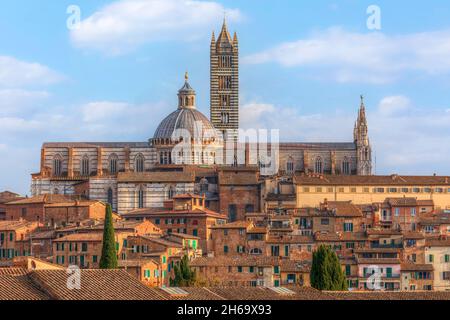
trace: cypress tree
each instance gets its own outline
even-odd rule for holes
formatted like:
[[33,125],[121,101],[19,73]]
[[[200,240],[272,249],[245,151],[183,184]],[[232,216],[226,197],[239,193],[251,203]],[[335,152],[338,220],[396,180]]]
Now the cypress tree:
[[347,290],[347,280],[342,270],[336,253],[328,246],[320,245],[318,249],[313,254],[313,258],[310,276],[311,280],[311,286],[319,290],[342,291]]
[[195,285],[196,281],[196,275],[195,271],[191,270],[190,266],[189,265],[189,260],[187,256],[188,255],[184,255],[179,264],[174,265],[174,278],[170,280],[170,285],[174,287],[187,287]]
[[118,267],[117,255],[115,238],[113,222],[112,215],[112,209],[110,204],[107,204],[105,215],[104,226],[103,240],[102,249],[102,253],[99,265],[101,269],[117,269]]

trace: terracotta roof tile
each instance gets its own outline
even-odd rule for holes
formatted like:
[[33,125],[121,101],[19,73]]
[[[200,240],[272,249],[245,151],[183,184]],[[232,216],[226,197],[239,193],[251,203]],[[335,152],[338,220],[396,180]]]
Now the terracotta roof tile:
[[53,299],[64,300],[147,300],[164,299],[164,297],[155,289],[146,286],[138,280],[123,270],[109,270],[87,269],[85,270],[80,270],[81,282],[80,289],[70,290],[67,286],[68,275],[66,270],[41,270],[33,271],[30,275],[34,282],[40,285]]
[[27,275],[8,275],[0,274],[0,300],[48,300],[50,297],[42,291],[40,289]]

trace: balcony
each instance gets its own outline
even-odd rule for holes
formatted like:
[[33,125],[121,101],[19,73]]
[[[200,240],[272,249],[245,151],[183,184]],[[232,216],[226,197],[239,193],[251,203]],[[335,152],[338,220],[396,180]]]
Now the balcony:
[[384,248],[390,248],[399,249],[403,248],[403,244],[401,243],[382,244],[378,243],[372,243],[371,242],[370,247],[375,249]]

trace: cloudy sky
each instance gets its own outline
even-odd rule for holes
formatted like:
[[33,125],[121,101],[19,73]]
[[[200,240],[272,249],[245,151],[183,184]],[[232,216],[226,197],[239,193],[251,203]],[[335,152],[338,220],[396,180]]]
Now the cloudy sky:
[[[219,31],[225,11],[230,31],[238,31],[241,59],[240,72],[241,126],[247,128],[279,128],[282,141],[351,141],[360,94],[364,94],[368,111],[369,131],[376,157],[376,174],[450,174],[450,6],[445,1],[433,0],[424,2],[371,0],[315,1],[266,1],[256,0],[234,1],[160,0],[45,0],[39,1],[3,0],[0,6],[0,190],[6,189],[25,194],[29,193],[30,174],[38,171],[41,145],[44,141],[146,141],[153,133],[159,121],[176,107],[176,91],[182,86],[184,71],[189,70],[191,85],[197,90],[199,109],[209,116],[209,43],[212,30]],[[367,8],[375,3],[381,10],[381,30],[368,29]],[[78,8],[82,22],[76,24]]]

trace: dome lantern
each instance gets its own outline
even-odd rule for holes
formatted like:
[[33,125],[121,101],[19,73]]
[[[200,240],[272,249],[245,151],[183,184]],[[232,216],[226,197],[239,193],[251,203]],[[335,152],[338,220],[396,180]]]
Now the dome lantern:
[[184,108],[190,108],[195,109],[195,99],[196,95],[195,91],[190,85],[188,81],[188,72],[186,72],[185,75],[185,82],[183,86],[178,92],[178,107],[179,109]]

